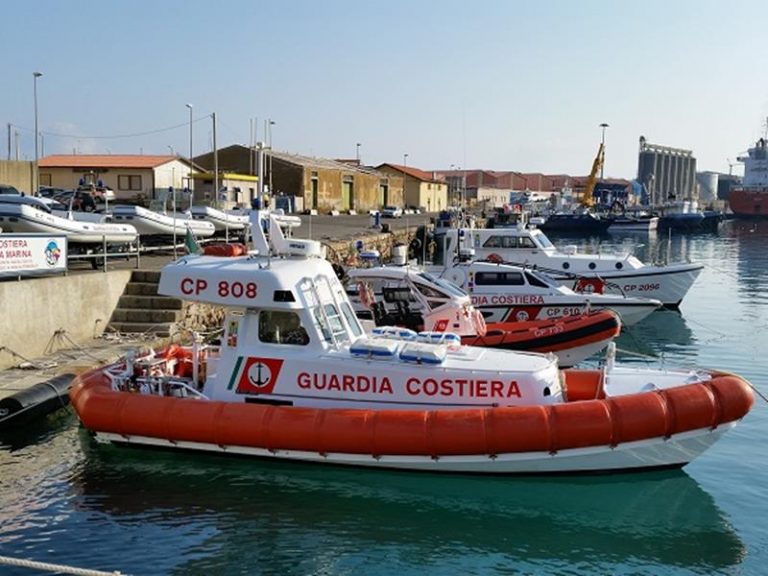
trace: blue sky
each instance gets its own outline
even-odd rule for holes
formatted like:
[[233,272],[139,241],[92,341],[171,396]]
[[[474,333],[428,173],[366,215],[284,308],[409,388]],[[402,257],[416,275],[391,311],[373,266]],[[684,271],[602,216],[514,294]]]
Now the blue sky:
[[184,104],[193,103],[195,155],[212,150],[210,113],[217,113],[217,146],[249,143],[254,118],[262,140],[264,119],[273,119],[272,138],[275,149],[315,156],[354,158],[358,142],[363,163],[401,162],[427,170],[460,167],[583,175],[589,171],[601,137],[600,123],[607,122],[605,176],[632,178],[636,175],[638,139],[643,134],[649,142],[694,150],[699,170],[729,171],[728,164],[764,133],[768,106],[765,36],[768,25],[768,3],[764,0],[644,0],[640,2],[588,0],[365,1],[361,0],[206,1],[202,0],[13,0],[2,3],[3,85],[0,91],[1,155],[7,156],[7,123],[20,135],[20,157],[34,159],[33,71],[38,71],[38,117],[46,153],[189,153],[189,111]]

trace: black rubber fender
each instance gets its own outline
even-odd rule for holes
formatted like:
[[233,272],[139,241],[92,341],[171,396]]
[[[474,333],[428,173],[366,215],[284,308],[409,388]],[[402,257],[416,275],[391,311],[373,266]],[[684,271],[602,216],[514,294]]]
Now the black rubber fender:
[[33,385],[12,395],[0,400],[0,429],[4,429],[24,423],[45,415],[69,404],[69,397],[68,392],[75,375],[67,373]]

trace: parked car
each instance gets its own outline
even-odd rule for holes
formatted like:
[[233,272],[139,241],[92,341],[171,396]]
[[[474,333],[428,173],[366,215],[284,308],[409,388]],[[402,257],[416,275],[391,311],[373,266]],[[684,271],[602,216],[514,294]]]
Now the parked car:
[[76,211],[91,212],[95,211],[97,207],[95,197],[88,191],[79,190],[75,191],[71,190],[52,197],[52,199],[68,207],[71,205],[72,209]]
[[116,197],[114,191],[110,188],[106,186],[87,185],[78,187],[78,192],[85,192],[90,194],[96,202],[114,201]]
[[22,193],[17,189],[13,186],[10,185],[0,184],[0,194],[18,195],[22,195]]
[[385,206],[381,212],[382,217],[387,218],[401,218],[403,215],[403,210],[396,206]]
[[59,188],[50,186],[40,186],[38,190],[38,196],[46,198],[53,198],[55,197],[71,191],[63,188]]

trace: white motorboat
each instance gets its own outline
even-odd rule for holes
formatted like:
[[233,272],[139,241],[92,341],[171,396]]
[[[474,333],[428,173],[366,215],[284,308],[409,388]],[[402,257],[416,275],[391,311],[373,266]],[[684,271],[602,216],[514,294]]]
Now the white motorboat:
[[134,242],[138,235],[137,229],[132,225],[124,223],[111,223],[96,221],[81,221],[65,214],[54,214],[47,203],[36,197],[24,196],[0,195],[0,222],[4,231],[10,233],[31,233],[64,234],[71,244],[101,244],[105,242],[109,244],[128,243]]
[[696,263],[645,264],[632,254],[579,253],[574,245],[559,251],[541,230],[523,225],[514,227],[486,229],[472,228],[446,229],[444,235],[438,236],[437,269],[448,268],[455,257],[470,255],[475,259],[496,261],[534,268],[549,275],[561,284],[573,287],[575,291],[616,293],[621,295],[659,300],[664,306],[677,308],[704,266]]
[[37,197],[40,201],[46,203],[52,214],[60,217],[83,222],[100,223],[107,223],[112,222],[111,212],[98,210],[94,211],[85,211],[81,209],[73,209],[73,203],[66,204],[50,198],[41,197]]
[[225,233],[242,234],[246,229],[249,224],[249,218],[248,213],[228,211],[223,211],[209,206],[201,205],[194,205],[189,208],[193,219],[200,221],[207,221],[213,223],[216,233]]
[[702,453],[749,412],[754,400],[749,383],[737,376],[714,371],[637,368],[617,366],[611,354],[601,369],[560,371],[554,356],[465,346],[442,334],[393,331],[374,336],[364,333],[341,284],[318,242],[284,238],[274,219],[270,223],[271,252],[259,222],[251,226],[257,250],[235,258],[191,254],[162,268],[159,293],[227,308],[220,346],[207,346],[198,339],[190,346],[173,345],[161,350],[128,354],[120,361],[78,376],[69,395],[80,420],[99,442],[341,465],[461,473],[551,473],[630,470],[682,466]]
[[215,225],[209,221],[195,220],[187,213],[178,212],[176,217],[163,213],[153,211],[139,206],[129,205],[117,205],[112,208],[112,218],[114,222],[127,223],[135,227],[141,236],[171,236],[175,234],[183,238],[188,228],[197,238],[204,238],[212,236],[215,232]]
[[608,233],[637,232],[643,232],[647,233],[654,232],[658,229],[659,217],[650,215],[644,216],[623,215],[621,216],[615,216],[610,218],[611,223],[608,229]]
[[506,322],[549,319],[582,314],[589,310],[609,309],[620,315],[623,325],[630,326],[640,321],[663,305],[659,300],[610,294],[576,292],[566,286],[560,285],[549,276],[531,269],[507,264],[476,260],[467,262],[453,262],[438,270],[440,276],[461,288],[469,294],[473,305],[481,311],[488,322]]

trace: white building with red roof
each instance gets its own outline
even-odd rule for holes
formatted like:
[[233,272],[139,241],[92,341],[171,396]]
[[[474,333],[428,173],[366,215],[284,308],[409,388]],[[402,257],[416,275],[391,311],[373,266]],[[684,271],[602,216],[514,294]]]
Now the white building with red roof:
[[173,186],[178,192],[191,185],[190,175],[194,167],[186,158],[172,155],[98,155],[78,154],[76,155],[50,155],[39,160],[40,185],[69,189],[77,188],[81,183],[100,185],[111,188],[115,192],[116,200],[151,200],[162,196]]

